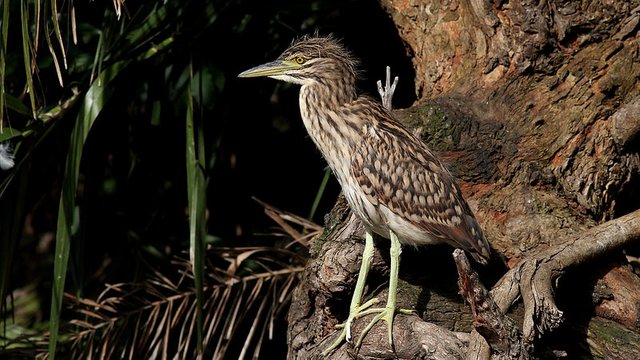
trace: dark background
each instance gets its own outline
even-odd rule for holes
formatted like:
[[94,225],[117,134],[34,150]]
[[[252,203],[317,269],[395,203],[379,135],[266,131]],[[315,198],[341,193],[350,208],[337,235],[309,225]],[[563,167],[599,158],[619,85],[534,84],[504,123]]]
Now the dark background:
[[[268,79],[237,79],[237,73],[276,58],[295,38],[307,34],[334,34],[361,62],[361,91],[377,98],[376,80],[384,80],[386,65],[401,79],[394,98],[394,108],[408,107],[415,101],[412,62],[391,20],[376,1],[240,1],[186,2],[176,3],[155,36],[135,42],[130,37],[142,23],[153,24],[154,18],[145,18],[159,2],[126,3],[121,19],[116,18],[111,3],[74,2],[79,43],[73,44],[70,34],[68,4],[59,4],[60,20],[69,66],[63,73],[65,84],[61,88],[45,42],[41,37],[36,56],[37,70],[34,77],[38,110],[48,110],[69,97],[74,86],[84,93],[93,80],[92,76],[118,61],[133,61],[109,84],[107,91],[112,95],[93,125],[83,149],[77,198],[80,222],[72,242],[66,290],[79,297],[96,298],[108,283],[143,281],[153,271],[173,268],[173,256],[184,256],[189,247],[186,187],[185,143],[185,86],[190,66],[202,85],[196,97],[196,116],[203,120],[206,150],[208,244],[214,247],[277,246],[280,241],[269,236],[275,224],[252,197],[287,211],[307,218],[325,173],[326,164],[306,133],[299,115],[297,86]],[[17,237],[0,239],[11,248],[8,291],[14,294],[3,317],[22,326],[21,333],[47,331],[57,216],[71,132],[81,105],[77,103],[49,123],[32,121],[28,109],[20,33],[20,7],[11,7],[6,59],[7,65],[6,92],[24,105],[24,112],[14,107],[6,110],[4,125],[22,131],[30,127],[35,132],[17,140],[16,161],[24,175],[16,177],[0,198],[0,216],[17,216]],[[340,190],[332,176],[312,221],[322,225]],[[158,55],[142,61],[135,61],[152,43],[171,37],[174,41]],[[104,44],[102,62],[95,62],[100,33]],[[27,4],[31,22],[35,13],[34,4]],[[6,182],[11,172],[0,172],[0,182]]]
[[[385,66],[392,66],[393,74],[401,77],[394,103],[394,107],[407,107],[415,100],[411,63],[390,19],[377,3],[369,1],[326,1],[319,4],[314,12],[307,12],[303,9],[277,11],[274,15],[275,21],[261,14],[274,9],[257,7],[248,15],[252,20],[246,31],[257,34],[251,46],[239,46],[232,41],[226,53],[237,54],[237,61],[229,62],[229,105],[221,150],[222,159],[218,174],[211,177],[220,181],[220,187],[229,189],[236,201],[229,202],[225,198],[229,193],[222,194],[223,198],[212,196],[209,202],[212,206],[212,213],[230,219],[221,223],[228,225],[239,223],[246,233],[251,233],[252,225],[265,226],[262,222],[251,224],[246,222],[248,209],[253,214],[250,218],[259,219],[260,208],[249,199],[254,196],[277,207],[306,217],[324,175],[325,162],[308,137],[300,118],[298,103],[298,86],[267,79],[239,79],[232,77],[235,73],[274,59],[287,47],[291,40],[302,34],[317,32],[321,34],[335,34],[361,60],[362,80],[358,83],[363,92],[377,97],[376,81],[385,77]],[[331,207],[339,190],[337,183],[332,176],[314,220],[322,225],[322,217]],[[235,230],[227,227],[222,232],[229,235]],[[233,157],[237,160],[235,168],[229,160]],[[215,204],[228,203],[216,208]]]

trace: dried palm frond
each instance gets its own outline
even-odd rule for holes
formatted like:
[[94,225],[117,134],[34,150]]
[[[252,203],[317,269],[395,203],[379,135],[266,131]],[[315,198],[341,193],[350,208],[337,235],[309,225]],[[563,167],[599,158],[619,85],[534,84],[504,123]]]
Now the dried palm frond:
[[[97,300],[85,299],[67,295],[71,308],[75,315],[67,330],[72,342],[72,357],[86,359],[126,358],[130,359],[149,358],[196,358],[195,330],[196,318],[196,304],[190,263],[185,257],[174,260],[173,274],[154,273],[153,277],[141,283],[109,284]],[[274,325],[287,306],[298,275],[303,269],[304,259],[289,250],[267,247],[251,247],[247,248],[216,248],[208,251],[204,311],[204,348],[206,358],[222,358],[231,348],[238,358],[257,357],[265,340],[273,337]]]
[[[323,227],[309,220],[289,212],[281,210],[254,197],[253,199],[263,207],[266,215],[274,221],[278,226],[280,230],[284,232],[286,236],[290,237],[292,240],[286,247],[288,248],[294,244],[298,243],[308,248],[310,239],[318,235],[323,231]],[[302,230],[295,229],[295,225],[301,226]]]

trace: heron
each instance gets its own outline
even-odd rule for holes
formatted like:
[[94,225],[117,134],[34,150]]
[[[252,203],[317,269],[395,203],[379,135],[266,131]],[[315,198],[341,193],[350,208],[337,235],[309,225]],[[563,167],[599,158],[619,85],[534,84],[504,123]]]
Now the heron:
[[[438,158],[418,136],[406,128],[380,102],[357,92],[358,60],[333,36],[312,35],[298,38],[275,60],[252,68],[238,75],[243,78],[265,77],[300,85],[299,100],[301,117],[308,134],[320,151],[337,179],[350,208],[365,225],[365,244],[359,272],[346,321],[337,326],[342,332],[323,354],[328,354],[345,340],[352,341],[351,326],[354,320],[370,314],[376,314],[360,334],[354,346],[359,347],[362,340],[375,324],[382,320],[387,323],[389,345],[393,348],[393,321],[396,310],[396,298],[401,249],[401,244],[416,246],[444,243],[466,250],[478,263],[486,264],[490,254],[490,247],[474,214],[464,197],[454,177]],[[374,234],[390,240],[390,270],[387,300],[384,307],[374,307],[380,300],[376,298],[362,302],[367,276],[374,253]]]

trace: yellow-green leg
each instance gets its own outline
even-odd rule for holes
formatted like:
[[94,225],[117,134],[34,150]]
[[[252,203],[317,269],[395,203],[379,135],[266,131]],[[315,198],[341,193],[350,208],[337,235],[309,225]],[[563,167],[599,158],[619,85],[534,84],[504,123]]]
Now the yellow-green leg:
[[[393,348],[393,320],[395,312],[401,245],[396,234],[390,231],[391,248],[390,249],[391,267],[387,302],[385,308],[377,308],[367,309],[380,301],[376,298],[372,299],[361,305],[366,279],[373,256],[373,237],[368,231],[365,240],[365,249],[363,253],[363,258],[354,293],[351,302],[349,315],[347,321],[343,324],[338,325],[342,330],[339,336],[330,347],[325,350],[322,355],[325,356],[340,345],[345,339],[350,342],[351,336],[350,327],[352,322],[360,317],[375,313],[379,313],[371,321],[359,336],[355,346],[359,347],[364,337],[378,321],[383,320],[387,322],[389,343]],[[410,314],[412,310],[399,310],[401,313]]]
[[343,328],[339,336],[330,347],[323,352],[323,356],[325,356],[340,345],[345,339],[348,343],[351,339],[351,325],[354,320],[362,316],[362,311],[366,309],[380,300],[374,298],[361,305],[362,298],[364,293],[364,289],[366,284],[366,280],[374,252],[374,247],[373,236],[368,230],[365,235],[365,247],[363,252],[361,265],[356,284],[355,290],[351,300],[348,318],[346,322],[337,326],[339,328]]
[[[379,312],[361,333],[356,343],[356,347],[359,347],[364,337],[378,321],[383,320],[387,322],[389,343],[392,348],[393,346],[393,322],[396,306],[396,301],[398,278],[401,249],[401,245],[396,234],[392,231],[390,231],[390,238],[391,242],[390,255],[391,265],[389,285],[387,302],[385,308],[376,308],[361,312],[358,317],[364,316],[368,314]],[[400,311],[404,313],[409,313],[412,311],[404,310]]]

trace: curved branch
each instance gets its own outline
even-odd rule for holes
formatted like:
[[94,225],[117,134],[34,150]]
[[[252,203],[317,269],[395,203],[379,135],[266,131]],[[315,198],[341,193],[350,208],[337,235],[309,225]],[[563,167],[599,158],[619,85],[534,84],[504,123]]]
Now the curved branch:
[[620,146],[626,146],[640,135],[640,121],[634,120],[638,113],[640,113],[640,96],[636,96],[634,99],[618,108],[614,114],[610,118],[611,133],[615,142]]

